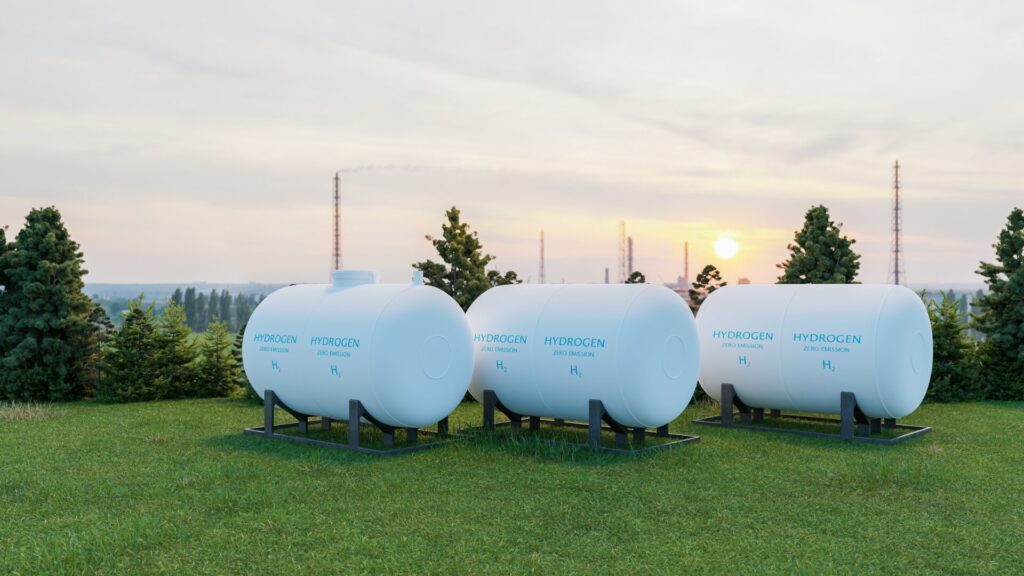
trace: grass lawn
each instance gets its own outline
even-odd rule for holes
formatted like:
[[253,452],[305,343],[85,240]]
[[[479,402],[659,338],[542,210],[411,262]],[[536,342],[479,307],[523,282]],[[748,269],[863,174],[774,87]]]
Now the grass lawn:
[[[933,433],[898,446],[877,446],[696,426],[689,421],[712,411],[689,408],[672,430],[702,435],[702,442],[642,457],[599,455],[550,443],[477,437],[443,448],[389,458],[334,451],[241,435],[241,428],[261,423],[261,407],[238,400],[205,400],[122,405],[69,404],[18,419],[0,417],[0,574],[160,573],[263,574],[442,573],[787,573],[1024,573],[1024,403],[926,405],[906,421],[935,426]],[[480,423],[479,404],[463,404],[453,418],[453,428]]]

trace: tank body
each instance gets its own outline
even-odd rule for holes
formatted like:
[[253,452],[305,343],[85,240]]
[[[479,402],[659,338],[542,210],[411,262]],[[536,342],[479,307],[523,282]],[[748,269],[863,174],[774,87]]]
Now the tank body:
[[359,399],[373,418],[395,427],[422,427],[448,416],[464,396],[472,374],[472,340],[466,316],[454,300],[436,288],[424,286],[418,276],[411,284],[379,284],[375,272],[347,270],[335,272],[334,284],[300,285],[279,289],[262,301],[253,313],[244,333],[243,360],[245,371],[255,391],[262,396],[269,388],[291,409],[307,414],[347,420],[350,399]]
[[587,421],[589,414],[589,399],[601,400],[610,416],[623,425],[633,427],[657,427],[671,422],[684,410],[695,390],[700,357],[694,317],[681,297],[661,286],[616,284],[520,285],[494,287],[479,297],[467,313],[473,332],[475,364],[470,393],[481,402],[484,390],[491,389],[505,406],[518,414]]
[[839,413],[841,392],[852,392],[865,415],[876,418],[901,418],[918,408],[929,386],[932,364],[932,333],[927,311],[919,296],[905,287],[890,285],[804,285],[753,285],[727,286],[713,292],[700,307],[697,319],[702,351],[700,383],[707,394],[720,401],[720,384],[732,384],[740,400],[751,407],[833,413]]

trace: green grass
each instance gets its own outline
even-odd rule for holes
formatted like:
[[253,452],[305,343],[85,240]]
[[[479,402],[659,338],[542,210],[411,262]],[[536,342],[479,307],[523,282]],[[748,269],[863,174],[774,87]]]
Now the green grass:
[[[926,405],[907,421],[935,426],[933,433],[898,446],[877,446],[695,426],[689,421],[711,411],[689,409],[672,430],[703,435],[702,442],[641,457],[601,455],[571,448],[565,439],[546,434],[543,440],[476,435],[448,447],[385,459],[244,436],[240,429],[261,423],[261,408],[238,400],[189,400],[129,405],[63,404],[30,419],[0,418],[0,574],[104,574],[605,573],[609,574],[684,573],[850,573],[1022,573],[1024,564],[1024,403]],[[479,404],[465,404],[455,414],[452,427],[479,424]]]

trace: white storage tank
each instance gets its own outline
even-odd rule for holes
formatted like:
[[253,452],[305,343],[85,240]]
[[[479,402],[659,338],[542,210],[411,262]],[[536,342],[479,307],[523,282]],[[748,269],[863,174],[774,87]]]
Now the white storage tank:
[[921,403],[927,391],[932,367],[932,336],[929,316],[919,296],[903,286],[885,285],[835,284],[822,285],[802,284],[798,285],[749,285],[727,286],[713,292],[701,306],[696,319],[701,343],[700,384],[708,395],[720,401],[720,386],[724,383],[732,384],[739,399],[750,407],[832,413],[840,413],[840,393],[852,391],[861,410],[871,418],[900,418],[913,412]]
[[474,375],[469,391],[481,402],[484,389],[491,389],[508,409],[522,415],[586,421],[589,416],[589,399],[601,400],[610,416],[624,426],[651,428],[670,423],[684,410],[695,390],[699,358],[698,343],[693,316],[683,299],[665,287],[649,285],[606,284],[518,285],[494,287],[478,298],[468,311],[476,351]]
[[292,286],[275,291],[259,304],[249,321],[244,334],[243,357],[245,371],[255,391],[262,395],[269,388],[290,408],[305,414],[347,419],[350,399],[360,400],[369,414],[384,424],[415,429],[437,422],[450,414],[463,398],[472,374],[472,339],[464,313],[454,300],[436,288],[423,285],[419,272],[410,284],[379,284],[376,272],[361,270],[340,270],[333,273],[334,284]]

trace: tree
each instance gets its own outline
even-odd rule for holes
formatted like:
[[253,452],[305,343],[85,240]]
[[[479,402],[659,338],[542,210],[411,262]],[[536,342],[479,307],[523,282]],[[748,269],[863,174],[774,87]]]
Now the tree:
[[817,284],[840,283],[854,283],[860,265],[859,260],[860,256],[852,250],[852,246],[856,241],[841,234],[841,224],[837,224],[830,219],[829,212],[825,205],[814,206],[807,211],[803,228],[795,232],[795,242],[787,246],[791,253],[789,259],[776,266],[784,271],[778,278],[779,284],[791,284],[812,283]]
[[438,288],[450,295],[466,311],[478,296],[495,285],[520,282],[515,273],[502,274],[495,270],[487,271],[486,267],[495,257],[482,252],[482,246],[475,231],[471,231],[469,225],[461,221],[460,211],[454,206],[446,212],[447,223],[442,225],[442,235],[439,239],[429,235],[425,238],[432,243],[443,263],[430,260],[414,263],[413,267],[421,270],[427,284]]
[[220,303],[218,291],[212,288],[207,303],[206,326],[217,320],[222,318],[219,309],[219,303]]
[[94,335],[90,318],[93,308],[90,298],[83,292],[84,260],[78,244],[72,240],[57,209],[52,207],[32,209],[14,242],[7,242],[5,235],[0,263],[0,275],[4,281],[3,312],[0,316],[0,394],[14,400],[68,401],[81,398],[85,392],[87,350]]
[[208,303],[208,296],[204,293],[198,293],[196,298],[195,313],[195,325],[191,327],[197,332],[201,332],[204,331],[208,323],[207,319]]
[[197,330],[197,311],[196,292],[194,287],[188,287],[185,291],[183,306],[186,317],[186,322],[192,330]]
[[170,301],[175,304],[181,306],[183,305],[183,300],[184,298],[182,290],[180,288],[176,288],[172,294]]
[[243,331],[251,314],[251,296],[245,295],[240,293],[235,296],[234,307],[235,325],[239,327],[239,331]]
[[702,270],[696,277],[692,285],[688,292],[691,310],[696,313],[705,299],[713,292],[719,288],[726,286],[728,282],[722,281],[721,273],[714,265],[708,264]]
[[633,271],[630,275],[625,281],[626,284],[646,284],[646,277],[642,272],[638,271]]
[[219,318],[227,324],[229,331],[234,331],[237,325],[231,312],[232,300],[230,293],[226,290],[222,290],[220,294],[219,307],[218,305]]
[[974,367],[975,342],[967,336],[959,301],[954,292],[941,293],[941,300],[932,300],[927,303],[928,313],[931,321],[934,347],[931,381],[925,400],[936,402],[955,402],[979,399],[981,393]]
[[197,354],[192,339],[192,332],[187,324],[183,307],[171,302],[164,308],[163,313],[156,321],[154,337],[155,344],[154,363],[159,398],[176,398],[193,396],[196,377],[196,362]]
[[984,277],[989,291],[975,300],[979,311],[971,320],[975,328],[986,337],[980,346],[979,355],[982,373],[986,386],[986,398],[1001,400],[1024,400],[1024,225],[1024,212],[1019,208],[1015,208],[1008,217],[1006,227],[1000,232],[995,245],[996,263],[981,262],[977,273]]
[[92,334],[86,344],[85,353],[85,374],[83,383],[85,396],[94,396],[102,378],[104,362],[104,351],[114,330],[114,326],[108,314],[100,303],[94,300],[89,321],[93,328]]
[[213,321],[200,337],[199,352],[199,359],[195,395],[199,397],[219,397],[228,396],[237,391],[237,386],[241,376],[241,368],[232,352],[233,343],[225,323],[220,321]]
[[238,386],[243,392],[243,398],[263,404],[263,400],[254,390],[244,370],[243,354],[244,334],[246,326],[244,324],[237,333],[233,344],[232,353],[240,369],[239,371],[240,377],[238,381]]
[[97,389],[97,398],[102,401],[111,402],[128,402],[153,400],[161,397],[155,359],[157,348],[153,319],[152,304],[143,308],[141,297],[129,302],[129,308],[125,315],[121,325],[112,335],[106,356],[106,370]]

